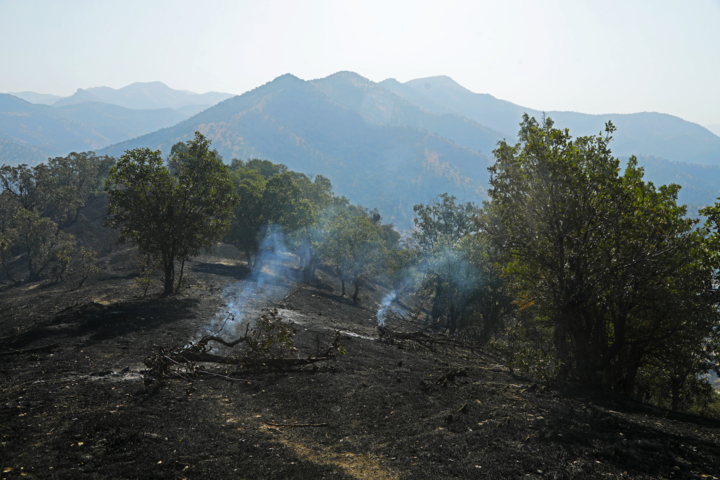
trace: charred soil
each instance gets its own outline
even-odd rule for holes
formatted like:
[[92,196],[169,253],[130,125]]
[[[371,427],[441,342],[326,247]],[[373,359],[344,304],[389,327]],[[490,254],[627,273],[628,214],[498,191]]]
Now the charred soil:
[[218,253],[198,258],[188,266],[189,286],[176,296],[161,298],[157,287],[144,297],[133,281],[137,273],[130,249],[106,249],[101,255],[102,270],[78,290],[69,282],[57,284],[35,283],[0,290],[0,361],[2,376],[0,419],[2,478],[169,478],[327,479],[552,478],[711,478],[720,474],[720,422],[679,414],[568,385],[552,392],[524,378],[513,377],[487,354],[457,355],[443,348],[433,349],[408,341],[382,342],[376,327],[377,303],[385,292],[380,286],[364,289],[358,304],[340,296],[338,282],[324,271],[312,282],[288,285],[290,295],[279,303],[257,307],[278,307],[280,315],[296,323],[299,351],[308,351],[339,329],[347,353],[330,362],[279,372],[244,372],[240,380],[201,375],[191,383],[178,379],[146,384],[144,359],[160,346],[182,345],[195,338],[202,327],[224,310],[226,287],[243,282],[249,271],[231,247],[222,247]]

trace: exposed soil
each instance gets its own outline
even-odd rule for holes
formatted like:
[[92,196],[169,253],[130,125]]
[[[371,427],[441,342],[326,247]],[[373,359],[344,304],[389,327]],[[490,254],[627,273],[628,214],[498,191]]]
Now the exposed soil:
[[524,378],[512,377],[488,355],[462,356],[429,350],[409,342],[390,344],[379,341],[375,314],[383,287],[363,290],[358,306],[339,296],[339,284],[323,271],[316,282],[288,286],[294,293],[280,304],[280,314],[298,323],[297,341],[302,353],[311,350],[317,338],[329,339],[335,329],[343,331],[347,354],[316,369],[311,366],[280,373],[245,373],[241,381],[203,376],[191,383],[179,380],[145,386],[143,359],[154,352],[154,345],[181,345],[196,337],[201,328],[224,309],[223,289],[243,280],[249,272],[232,247],[222,247],[217,254],[202,256],[188,266],[190,286],[175,297],[161,298],[156,286],[144,298],[133,280],[137,274],[130,249],[106,249],[101,257],[102,270],[78,290],[69,282],[53,285],[36,283],[0,290],[0,422],[2,478],[249,478],[353,479],[526,478],[711,478],[720,476],[720,422],[679,414],[569,386],[551,392]]

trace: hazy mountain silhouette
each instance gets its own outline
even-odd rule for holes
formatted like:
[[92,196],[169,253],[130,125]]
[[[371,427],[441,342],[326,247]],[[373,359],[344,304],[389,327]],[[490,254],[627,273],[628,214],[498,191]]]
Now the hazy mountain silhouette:
[[[544,114],[553,119],[559,128],[569,128],[573,136],[596,135],[604,130],[605,121],[611,120],[618,129],[612,143],[613,153],[619,156],[630,155],[642,155],[660,157],[676,161],[697,164],[720,165],[720,137],[701,126],[671,115],[648,112],[629,114],[614,114],[592,115],[573,112],[549,111]],[[540,119],[543,112],[498,99],[491,95],[474,93],[458,84],[446,75],[413,80],[403,83],[390,79],[379,84],[432,112],[439,113],[449,110],[482,124],[503,132],[508,139],[514,141],[523,112]]]
[[503,134],[485,126],[454,113],[435,114],[430,112],[373,82],[353,72],[340,72],[328,77],[310,82],[334,101],[358,113],[370,121],[379,125],[407,126],[429,131],[444,137],[462,146],[490,155],[499,140],[503,139]]
[[45,159],[49,156],[63,156],[73,151],[83,151],[94,150],[174,124],[188,117],[172,109],[137,110],[101,103],[85,103],[60,107],[37,105],[8,94],[0,94],[0,138],[4,139],[0,147],[0,163],[36,163]]
[[86,102],[100,102],[117,105],[132,109],[150,109],[167,108],[178,109],[189,106],[210,106],[233,96],[232,94],[213,92],[198,94],[186,91],[175,90],[160,82],[138,82],[116,90],[109,87],[96,87],[85,89],[78,89],[74,95],[60,99],[52,105],[61,106]]
[[9,94],[17,97],[27,101],[34,104],[41,104],[50,105],[54,103],[63,98],[63,97],[55,95],[49,94],[38,93],[30,91],[25,91],[23,92],[9,92]]
[[718,136],[720,136],[720,124],[711,124],[709,125],[705,125],[705,129],[706,128],[714,134]]
[[[103,149],[102,153],[118,156],[129,148],[148,147],[168,152],[174,143],[190,139],[196,129],[206,135],[228,162],[232,158],[262,158],[286,164],[293,170],[324,175],[332,180],[336,192],[370,208],[377,206],[385,216],[403,227],[410,226],[412,204],[428,201],[440,192],[449,192],[463,199],[477,201],[484,199],[483,185],[487,182],[490,158],[440,136],[413,126],[391,124],[392,114],[383,123],[376,117],[380,109],[373,106],[361,114],[356,105],[351,108],[335,100],[325,92],[332,88],[344,89],[342,95],[335,92],[331,96],[350,104],[349,98],[364,95],[371,90],[368,102],[373,102],[384,92],[377,92],[371,83],[359,76],[341,75],[323,82],[307,82],[290,75],[284,75],[265,85],[242,95],[224,101],[177,125]],[[398,110],[401,118],[403,107],[413,111],[419,121],[429,115],[404,104]],[[449,121],[460,122],[459,118],[452,115]],[[480,126],[471,126],[481,132],[485,132]]]

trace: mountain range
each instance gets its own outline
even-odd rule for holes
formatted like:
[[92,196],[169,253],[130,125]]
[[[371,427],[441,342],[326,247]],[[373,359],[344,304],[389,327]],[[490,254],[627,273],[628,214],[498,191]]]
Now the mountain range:
[[514,140],[523,112],[538,119],[545,115],[553,119],[558,128],[568,128],[574,136],[596,135],[604,131],[606,121],[612,121],[617,128],[612,145],[613,151],[617,156],[640,155],[660,157],[674,161],[706,165],[720,165],[720,138],[706,128],[671,115],[649,112],[629,114],[612,114],[594,115],[572,112],[552,111],[544,112],[497,99],[491,95],[473,93],[444,75],[401,83],[393,79],[382,81],[379,85],[413,102],[427,110],[436,113],[453,112],[484,125],[491,126],[500,131],[510,140]]
[[214,92],[200,94],[172,89],[161,82],[133,83],[118,90],[107,87],[80,89],[70,97],[61,97],[33,92],[21,92],[14,94],[0,94],[0,162],[36,164],[52,156],[61,156],[73,151],[95,150],[176,124],[233,95]]
[[44,161],[49,157],[66,155],[72,151],[76,152],[94,150],[180,122],[189,116],[168,108],[162,109],[135,110],[109,104],[93,102],[56,107],[45,105],[36,105],[9,94],[0,94],[0,162],[9,164],[20,163],[34,164]]
[[12,93],[10,94],[32,103],[39,104],[52,105],[56,107],[89,102],[105,103],[120,106],[131,109],[158,109],[167,108],[179,110],[190,116],[234,95],[231,94],[214,92],[199,94],[187,91],[173,89],[161,82],[137,82],[116,90],[109,87],[95,87],[84,89],[79,89],[71,96],[65,97],[28,91]]
[[[0,95],[0,161],[13,163],[55,152],[96,149],[98,153],[119,156],[130,148],[147,147],[168,151],[175,142],[189,140],[197,129],[208,137],[227,162],[234,158],[262,158],[286,164],[292,170],[328,176],[333,182],[336,192],[370,208],[378,207],[382,214],[403,229],[411,226],[412,204],[429,202],[437,193],[448,192],[463,200],[481,202],[485,196],[492,151],[501,139],[513,142],[524,112],[539,119],[544,114],[575,135],[600,134],[609,119],[618,127],[611,145],[616,156],[637,155],[648,179],[658,184],[674,182],[683,185],[680,199],[694,211],[720,197],[720,138],[706,128],[670,115],[655,113],[593,115],[571,112],[542,112],[467,90],[446,76],[426,78],[402,83],[390,78],[377,84],[353,72],[340,72],[325,78],[305,81],[288,74],[237,97],[212,93],[200,95],[173,90],[158,82],[135,84],[116,91],[105,87],[81,90],[71,97],[55,100],[52,105],[34,105],[8,95]],[[189,98],[218,103],[213,106],[204,103],[180,105]],[[166,105],[164,109],[132,109],[128,106]]]

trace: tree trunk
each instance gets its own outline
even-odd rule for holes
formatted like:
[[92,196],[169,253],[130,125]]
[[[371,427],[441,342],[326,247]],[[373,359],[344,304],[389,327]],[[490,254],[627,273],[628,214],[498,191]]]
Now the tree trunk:
[[637,373],[640,367],[640,362],[643,355],[631,347],[628,363],[626,367],[625,390],[624,392],[626,396],[630,397],[634,396],[637,377]]
[[345,278],[343,277],[341,277],[341,297],[344,297],[346,293],[345,282]]
[[560,372],[559,376],[564,378],[568,376],[570,370],[570,366],[568,360],[568,353],[566,333],[566,328],[564,319],[561,319],[555,327],[554,336],[554,344],[558,359],[561,363]]
[[252,257],[250,249],[246,249],[245,252],[248,268],[252,269],[253,265],[252,261]]
[[353,302],[357,302],[359,293],[360,286],[361,280],[357,276],[354,280],[354,292],[352,297],[353,301]]
[[686,379],[676,377],[671,379],[671,385],[672,397],[671,410],[677,411],[679,407],[679,400],[680,390],[685,380]]
[[176,288],[175,287],[175,291],[176,295],[178,293],[181,286],[182,281],[183,277],[184,267],[185,259],[183,259],[181,263],[181,267],[179,276]]
[[164,262],[164,295],[171,295],[174,290],[174,258],[166,258]]
[[439,276],[436,280],[436,288],[435,295],[431,312],[432,323],[435,323],[440,316],[442,310],[441,306],[442,302],[442,281]]

